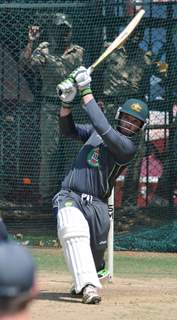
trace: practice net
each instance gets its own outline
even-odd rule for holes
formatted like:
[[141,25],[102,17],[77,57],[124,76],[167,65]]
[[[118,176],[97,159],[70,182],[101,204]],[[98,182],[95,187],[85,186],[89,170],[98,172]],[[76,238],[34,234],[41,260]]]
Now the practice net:
[[[0,210],[11,232],[27,235],[35,234],[55,237],[55,222],[51,213],[51,204],[52,196],[59,191],[62,181],[81,145],[61,136],[57,126],[57,110],[59,106],[55,90],[57,72],[59,81],[63,76],[58,62],[57,68],[51,57],[50,61],[42,61],[40,65],[31,65],[29,59],[24,63],[24,51],[27,46],[29,26],[40,26],[40,36],[33,42],[33,51],[43,42],[49,42],[49,52],[54,52],[56,48],[62,47],[59,33],[59,26],[55,20],[56,14],[63,14],[72,30],[72,42],[84,49],[83,64],[88,68],[123,29],[141,7],[145,8],[145,14],[137,30],[138,38],[138,50],[130,40],[120,50],[112,54],[93,74],[93,89],[96,99],[104,105],[104,112],[111,124],[115,125],[114,118],[118,107],[128,98],[140,98],[147,102],[150,112],[149,126],[140,139],[139,153],[117,180],[115,186],[115,249],[131,249],[165,251],[177,251],[176,235],[177,185],[177,156],[176,147],[177,125],[177,71],[177,1],[124,0],[74,1],[14,1],[0,1],[0,148]],[[74,117],[78,123],[84,123],[88,121],[77,100],[73,109]],[[46,67],[49,62],[50,68]]]

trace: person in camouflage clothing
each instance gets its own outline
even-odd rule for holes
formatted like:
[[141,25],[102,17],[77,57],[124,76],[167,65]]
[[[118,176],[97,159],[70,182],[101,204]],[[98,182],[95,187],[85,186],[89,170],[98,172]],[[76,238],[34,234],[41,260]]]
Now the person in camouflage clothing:
[[57,113],[58,107],[58,100],[56,97],[56,85],[60,82],[74,69],[82,64],[83,60],[84,49],[78,45],[72,43],[72,25],[68,16],[62,13],[57,13],[53,16],[52,25],[48,37],[48,42],[43,42],[39,44],[37,48],[33,50],[34,44],[41,34],[41,30],[39,26],[30,26],[28,34],[28,43],[21,56],[21,64],[27,64],[34,69],[39,70],[42,82],[42,89],[41,93],[42,97],[41,110],[41,118],[40,122],[41,130],[41,159],[39,183],[39,190],[42,202],[42,204],[50,204],[52,197],[58,186],[58,177],[57,172],[58,162],[55,158],[59,142],[59,136],[58,117]]
[[[135,29],[135,30],[124,45],[111,54],[102,67],[103,75],[100,80],[101,88],[98,98],[100,104],[101,103],[109,116],[110,120],[114,118],[117,107],[122,105],[127,99],[133,98],[146,100],[145,98],[148,91],[150,81],[150,77],[152,74],[152,52],[145,52],[139,45],[144,36],[144,31],[141,25]],[[136,193],[139,178],[141,161],[143,154],[143,150],[142,145],[144,144],[144,140],[140,143],[142,151],[138,153],[139,160],[137,159],[131,163],[131,168],[129,168],[129,173],[125,181],[125,190],[130,190],[134,189]],[[124,192],[123,201],[130,201],[128,192]],[[132,193],[131,194],[131,203],[136,203],[136,199],[137,195]],[[136,161],[136,170],[134,170],[134,165]],[[109,46],[110,43],[106,43],[105,47]]]
[[[152,60],[152,56],[151,52],[146,52],[138,46],[142,40],[144,35],[144,30],[139,26],[130,37],[126,43],[119,49],[112,53],[100,70],[103,71],[103,75],[100,80],[101,80],[101,86],[98,87],[99,94],[98,98],[104,103],[106,108],[110,109],[115,107],[116,111],[118,105],[122,105],[127,98],[137,98],[141,99],[144,98],[148,90],[148,85],[151,72]],[[109,43],[105,43],[105,49],[111,44]]]

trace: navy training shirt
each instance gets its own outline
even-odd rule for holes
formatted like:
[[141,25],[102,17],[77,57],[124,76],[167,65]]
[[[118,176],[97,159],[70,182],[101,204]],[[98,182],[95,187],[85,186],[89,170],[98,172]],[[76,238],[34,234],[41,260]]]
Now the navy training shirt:
[[[80,140],[84,143],[72,165],[72,167],[62,183],[62,188],[72,190],[77,193],[83,193],[92,195],[103,200],[107,200],[110,195],[115,180],[121,173],[125,167],[132,159],[136,153],[137,147],[133,141],[116,130],[112,127],[99,107],[94,99],[83,107],[91,122],[91,125],[82,125],[76,124],[75,126],[71,113],[68,117],[60,117],[60,126],[62,134],[68,137]],[[68,122],[68,126],[66,126],[66,118]]]

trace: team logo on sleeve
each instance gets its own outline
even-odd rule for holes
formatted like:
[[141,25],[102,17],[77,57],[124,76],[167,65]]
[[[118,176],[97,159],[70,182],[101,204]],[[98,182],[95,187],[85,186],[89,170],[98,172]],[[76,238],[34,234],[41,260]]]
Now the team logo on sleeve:
[[100,166],[99,159],[100,149],[98,148],[93,148],[88,154],[87,158],[87,162],[90,167],[95,168],[99,167]]

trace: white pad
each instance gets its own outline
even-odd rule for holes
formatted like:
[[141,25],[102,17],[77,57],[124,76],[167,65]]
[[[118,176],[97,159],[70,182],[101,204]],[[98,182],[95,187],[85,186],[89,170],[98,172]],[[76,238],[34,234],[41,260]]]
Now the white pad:
[[79,293],[87,284],[91,284],[98,288],[102,287],[98,277],[90,246],[90,236],[88,223],[80,210],[74,207],[64,207],[58,211],[58,235],[63,248],[67,265],[69,270],[72,274],[75,286],[76,293]]

